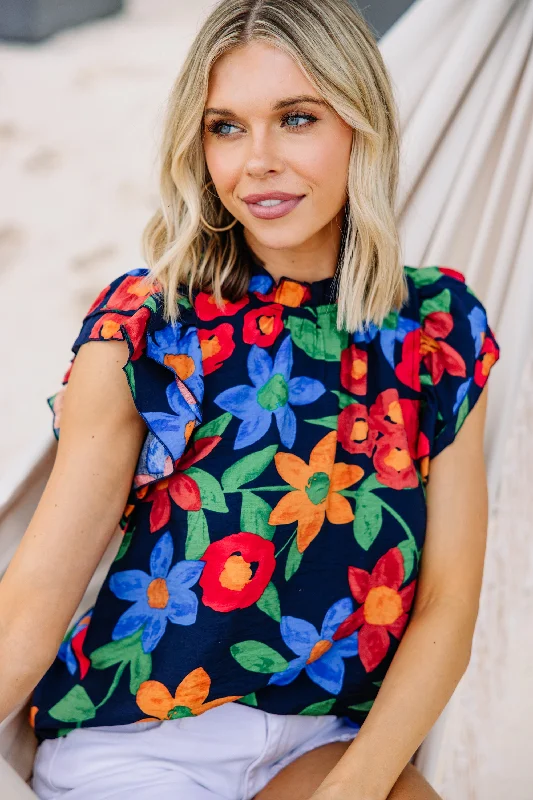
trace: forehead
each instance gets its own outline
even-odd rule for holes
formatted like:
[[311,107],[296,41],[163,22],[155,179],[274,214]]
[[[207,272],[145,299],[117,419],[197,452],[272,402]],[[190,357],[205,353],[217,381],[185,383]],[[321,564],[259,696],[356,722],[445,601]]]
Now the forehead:
[[243,46],[238,47],[220,57],[214,64],[209,77],[208,95],[206,105],[235,109],[239,108],[251,112],[255,109],[270,107],[274,102],[282,97],[302,95],[320,96],[299,66],[289,55],[279,48],[269,44],[255,41]]

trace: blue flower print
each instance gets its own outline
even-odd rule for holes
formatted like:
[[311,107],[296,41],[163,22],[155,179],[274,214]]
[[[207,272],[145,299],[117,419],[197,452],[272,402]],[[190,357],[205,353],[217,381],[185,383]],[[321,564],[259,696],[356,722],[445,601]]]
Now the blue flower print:
[[478,358],[482,347],[488,323],[486,312],[478,306],[475,306],[468,315],[468,319],[470,323],[472,337],[475,343],[475,358]]
[[253,275],[250,280],[248,290],[252,292],[256,292],[262,294],[267,294],[271,290],[273,283],[273,278],[267,275]]
[[134,605],[122,614],[112,632],[112,640],[121,639],[134,633],[143,625],[142,644],[145,653],[152,652],[165,632],[168,620],[175,624],[190,625],[196,621],[198,598],[190,589],[198,580],[205,564],[203,561],[187,560],[181,561],[169,570],[173,555],[173,540],[169,531],[159,538],[152,551],[150,558],[150,575],[140,570],[128,570],[113,574],[109,581],[109,588],[120,599],[134,601]]
[[[175,461],[182,455],[186,444],[185,432],[187,422],[196,420],[201,423],[200,405],[203,399],[204,386],[201,350],[197,333],[192,327],[181,336],[182,325],[179,323],[174,326],[170,324],[153,335],[147,335],[147,355],[169,369],[169,383],[166,390],[166,396],[171,413],[159,412],[144,412],[144,417],[154,435],[147,436],[140,458],[138,472],[154,475],[166,475],[165,467],[168,454]],[[172,371],[181,380],[171,379]]]
[[410,319],[399,315],[395,327],[391,328],[384,327],[380,328],[373,323],[369,323],[368,327],[358,330],[353,333],[353,341],[357,343],[364,342],[369,343],[378,336],[381,349],[387,361],[394,370],[395,364],[395,344],[398,340],[402,344],[407,334],[416,328],[420,327],[419,322]]
[[60,646],[57,654],[60,659],[65,662],[68,670],[71,675],[75,674],[79,666],[81,679],[85,676],[89,665],[89,661],[82,651],[82,647],[85,634],[92,616],[93,608],[92,608],[82,614],[65,637]]
[[342,687],[345,669],[343,659],[358,654],[358,632],[338,641],[333,641],[332,637],[338,627],[353,611],[353,603],[351,598],[344,598],[332,605],[326,613],[320,634],[312,624],[304,620],[289,616],[281,617],[281,635],[286,645],[297,655],[282,672],[273,673],[268,684],[285,685],[291,683],[304,668],[310,679],[331,694],[338,695]]
[[289,334],[281,344],[273,362],[266,350],[254,344],[250,349],[247,361],[248,373],[254,386],[240,385],[225,390],[214,399],[218,406],[242,420],[235,441],[234,448],[239,449],[255,443],[263,437],[269,429],[273,414],[276,420],[282,444],[289,449],[293,446],[296,434],[296,418],[291,406],[308,404],[319,398],[325,391],[324,385],[318,380],[305,377],[290,378],[293,362],[292,341]]

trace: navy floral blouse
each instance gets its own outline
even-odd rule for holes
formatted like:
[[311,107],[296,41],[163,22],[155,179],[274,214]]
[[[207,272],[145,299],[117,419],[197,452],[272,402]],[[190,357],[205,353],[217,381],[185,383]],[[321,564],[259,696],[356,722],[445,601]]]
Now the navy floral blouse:
[[[91,340],[126,339],[130,357],[124,369],[136,407],[148,427],[121,522],[123,540],[95,601],[67,632],[54,661],[33,692],[30,720],[39,741],[64,735],[74,728],[190,717],[232,700],[276,714],[337,714],[360,726],[368,713],[411,616],[426,526],[426,493],[430,460],[450,444],[479,397],[500,351],[483,307],[459,271],[443,267],[404,267],[410,296],[400,313],[391,312],[381,327],[372,326],[354,334],[337,330],[333,278],[306,283],[284,277],[276,284],[265,268],[254,264],[247,294],[219,309],[208,292],[195,292],[192,303],[182,298],[180,322],[174,326],[163,319],[161,293],[141,283],[146,267],[126,272],[102,290],[87,313],[72,350]],[[59,437],[61,406],[72,362],[60,391],[47,400],[54,414],[54,432]]]

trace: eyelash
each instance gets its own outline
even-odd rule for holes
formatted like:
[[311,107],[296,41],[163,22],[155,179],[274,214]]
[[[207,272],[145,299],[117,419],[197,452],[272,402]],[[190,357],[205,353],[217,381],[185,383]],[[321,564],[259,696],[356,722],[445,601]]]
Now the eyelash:
[[[295,118],[304,118],[308,121],[303,125],[289,126],[294,130],[299,132],[300,130],[309,127],[307,126],[317,121],[317,117],[309,113],[291,112],[286,114],[281,118],[282,122]],[[233,134],[224,134],[220,132],[220,128],[225,126],[238,127],[230,123],[222,120],[218,120],[207,125],[207,130],[211,133],[220,138],[227,138]]]

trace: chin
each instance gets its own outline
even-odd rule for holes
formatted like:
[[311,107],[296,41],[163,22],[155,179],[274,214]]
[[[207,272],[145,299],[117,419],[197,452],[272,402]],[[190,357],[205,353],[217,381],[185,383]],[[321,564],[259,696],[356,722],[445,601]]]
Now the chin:
[[253,238],[264,247],[274,250],[280,249],[294,249],[300,247],[314,235],[315,231],[302,232],[301,229],[296,231],[292,225],[291,229],[281,230],[259,231],[248,229]]

